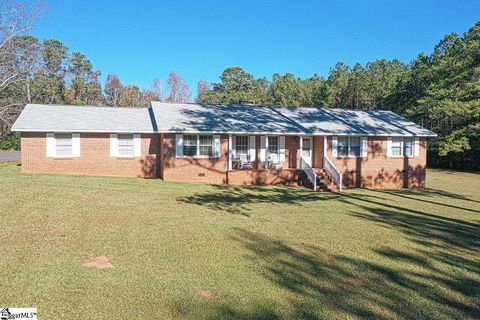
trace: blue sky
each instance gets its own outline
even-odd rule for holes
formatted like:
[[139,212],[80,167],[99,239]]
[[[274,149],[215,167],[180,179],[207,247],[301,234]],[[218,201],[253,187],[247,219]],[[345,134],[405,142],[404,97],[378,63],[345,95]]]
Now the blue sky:
[[170,71],[174,70],[188,82],[192,92],[196,94],[196,81],[201,78],[215,83],[222,71],[228,66],[240,66],[257,77],[265,76],[270,79],[274,72],[291,72],[303,78],[316,73],[325,77],[338,60],[351,65],[381,58],[394,59],[409,62],[421,52],[429,53],[444,35],[451,32],[463,33],[476,22],[480,20],[480,1],[443,0],[429,1],[281,1],[239,1],[163,1],[96,1],[48,0],[49,9],[31,32],[41,39],[49,38],[61,40],[70,50],[83,52],[102,73],[102,82],[110,72],[118,74],[123,83],[131,83],[147,88],[155,77],[161,77],[164,83]]

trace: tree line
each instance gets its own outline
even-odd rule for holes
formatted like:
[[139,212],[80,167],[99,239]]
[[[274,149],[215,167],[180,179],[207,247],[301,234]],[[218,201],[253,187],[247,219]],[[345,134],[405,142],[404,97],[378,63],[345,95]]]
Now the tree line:
[[[382,59],[352,66],[339,62],[332,68],[326,78],[315,74],[305,80],[290,73],[273,75],[271,79],[255,77],[240,67],[231,67],[224,70],[218,82],[210,83],[203,79],[198,81],[196,102],[234,104],[246,101],[259,105],[295,106],[376,110],[391,110],[437,133],[439,137],[429,141],[429,165],[463,169],[480,169],[480,21],[461,36],[454,33],[445,36],[435,47],[430,55],[420,54],[408,64],[395,59],[389,60]],[[45,8],[44,2],[25,2],[13,0],[6,0],[0,4],[0,132],[2,136],[0,146],[12,147],[9,128],[26,103],[89,105],[107,105],[115,107],[147,107],[152,100],[180,102],[191,102],[191,93],[185,80],[173,71],[168,75],[165,91],[161,78],[155,78],[149,88],[141,88],[133,84],[124,84],[116,74],[108,75],[103,86],[100,82],[100,71],[94,69],[92,62],[82,52],[72,52],[59,40],[47,39],[42,42],[27,33],[33,23]],[[18,147],[18,138],[13,136],[16,141],[13,145]]]
[[429,155],[428,162],[430,166],[475,170],[480,170],[480,21],[461,36],[455,33],[448,34],[437,44],[430,55],[421,53],[414,60],[407,64],[395,59],[391,60],[381,59],[369,62],[364,66],[358,63],[351,67],[342,62],[337,63],[330,71],[327,78],[315,75],[306,79],[302,79],[291,74],[274,74],[271,81],[265,78],[257,78],[239,67],[227,68],[220,77],[220,82],[209,85],[202,79],[198,84],[198,103],[237,103],[242,100],[262,105],[295,106],[376,110],[389,110],[401,115],[437,133],[439,138],[429,140]]

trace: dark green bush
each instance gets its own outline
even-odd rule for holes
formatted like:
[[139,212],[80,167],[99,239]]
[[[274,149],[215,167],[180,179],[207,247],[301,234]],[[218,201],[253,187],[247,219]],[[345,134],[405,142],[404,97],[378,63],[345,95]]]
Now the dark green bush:
[[11,133],[0,137],[0,150],[20,150],[20,135],[17,133]]

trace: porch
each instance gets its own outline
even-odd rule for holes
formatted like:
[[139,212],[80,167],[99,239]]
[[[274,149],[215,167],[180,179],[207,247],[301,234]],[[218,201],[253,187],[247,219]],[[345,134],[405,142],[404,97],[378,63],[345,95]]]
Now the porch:
[[339,172],[329,173],[335,168],[326,155],[326,136],[311,136],[291,135],[287,136],[273,135],[228,135],[228,161],[227,180],[228,184],[243,185],[303,185],[314,190],[325,190],[332,191],[341,190],[341,177]]

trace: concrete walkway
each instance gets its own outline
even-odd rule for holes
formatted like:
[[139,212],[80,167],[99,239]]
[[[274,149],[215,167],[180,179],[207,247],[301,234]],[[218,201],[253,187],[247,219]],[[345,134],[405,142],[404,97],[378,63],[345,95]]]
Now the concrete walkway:
[[0,151],[0,162],[3,161],[20,161],[20,152],[18,151]]

